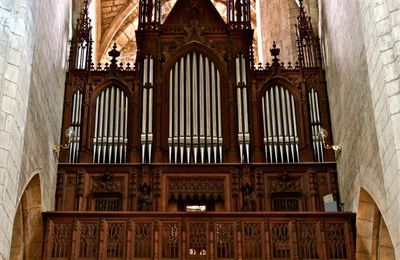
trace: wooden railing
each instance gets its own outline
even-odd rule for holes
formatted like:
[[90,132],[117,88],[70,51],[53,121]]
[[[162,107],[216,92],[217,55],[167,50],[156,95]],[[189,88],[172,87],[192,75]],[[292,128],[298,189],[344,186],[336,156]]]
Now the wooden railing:
[[354,213],[278,213],[260,212],[256,214],[244,213],[121,213],[91,213],[53,212],[44,214],[46,229],[44,246],[43,259],[224,259],[261,259],[265,260],[274,259],[354,259],[354,250],[353,229]]

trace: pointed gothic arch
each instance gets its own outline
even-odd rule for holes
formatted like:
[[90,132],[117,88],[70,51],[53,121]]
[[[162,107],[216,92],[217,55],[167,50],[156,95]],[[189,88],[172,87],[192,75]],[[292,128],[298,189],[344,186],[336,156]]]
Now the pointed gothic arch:
[[361,188],[357,213],[357,219],[356,224],[357,228],[356,247],[356,258],[359,259],[394,260],[395,258],[394,248],[390,234],[380,210],[372,197],[365,189]]
[[40,179],[39,174],[35,174],[26,187],[19,201],[16,214],[14,218],[13,232],[12,235],[10,259],[40,259],[42,253],[43,231],[43,224],[41,212],[42,210],[42,203]]

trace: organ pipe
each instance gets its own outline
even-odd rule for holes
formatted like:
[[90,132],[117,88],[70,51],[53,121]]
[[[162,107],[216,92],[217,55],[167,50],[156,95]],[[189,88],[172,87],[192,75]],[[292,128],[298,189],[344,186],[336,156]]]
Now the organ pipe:
[[117,87],[111,86],[102,92],[96,99],[95,112],[95,125],[93,143],[93,163],[124,163],[126,160],[127,145],[128,139],[127,141],[128,99],[124,92]]
[[319,99],[318,93],[313,89],[311,89],[308,94],[308,98],[310,115],[310,123],[312,138],[314,161],[322,162],[325,161],[324,156],[324,150],[323,145],[320,139],[319,134],[322,126],[321,125],[321,119]]
[[262,100],[262,111],[264,130],[264,142],[266,162],[271,163],[291,163],[300,161],[299,160],[298,140],[295,102],[293,97],[289,92],[289,91],[281,86],[277,85],[267,90]]
[[69,151],[69,163],[74,163],[78,162],[80,146],[80,141],[82,113],[83,105],[82,107],[83,101],[83,94],[79,91],[78,91],[73,94],[72,107],[72,111],[70,123],[70,127],[72,127],[75,134],[72,138],[71,141]]
[[153,98],[154,64],[154,60],[150,55],[146,55],[146,56],[143,62],[143,79],[142,86],[143,90],[142,105],[142,129],[141,134],[142,156],[142,163],[151,163],[152,157],[153,131],[153,127],[152,123],[153,117]]
[[248,120],[248,111],[247,88],[246,61],[243,55],[239,55],[235,61],[236,76],[237,92],[237,106],[238,114],[237,118],[238,122],[238,138],[240,158],[240,163],[250,163],[250,153],[249,149],[250,143],[250,138]]
[[209,58],[198,53],[194,52],[188,54],[177,61],[170,71],[169,76],[169,136],[168,140],[169,148],[169,161],[172,163],[217,163],[222,162],[222,142],[221,119],[220,88],[220,75],[218,70]]

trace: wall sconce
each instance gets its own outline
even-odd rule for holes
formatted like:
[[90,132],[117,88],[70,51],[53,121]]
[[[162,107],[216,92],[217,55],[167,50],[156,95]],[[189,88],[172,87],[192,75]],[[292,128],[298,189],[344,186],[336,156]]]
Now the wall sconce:
[[321,128],[319,132],[319,135],[322,141],[323,145],[324,148],[328,150],[331,149],[335,151],[335,155],[339,153],[340,153],[341,149],[342,149],[341,145],[337,145],[331,144],[333,145],[329,145],[326,143],[326,139],[328,136],[328,131],[326,129],[322,128]]
[[72,139],[75,135],[75,133],[72,126],[65,130],[65,135],[68,139],[67,143],[65,144],[55,144],[53,147],[53,151],[56,155],[58,159],[59,155],[61,149],[65,149],[65,150],[69,149]]

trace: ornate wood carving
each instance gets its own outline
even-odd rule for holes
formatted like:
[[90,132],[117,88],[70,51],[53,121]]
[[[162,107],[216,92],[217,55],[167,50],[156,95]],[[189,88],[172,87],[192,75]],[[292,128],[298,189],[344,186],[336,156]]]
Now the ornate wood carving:
[[302,192],[303,190],[302,183],[300,178],[291,176],[288,172],[284,172],[275,178],[271,178],[271,193],[286,192]]
[[124,190],[124,185],[123,183],[124,179],[120,177],[119,178],[115,177],[112,176],[109,172],[105,172],[102,176],[98,177],[93,177],[92,180],[92,184],[90,192],[93,194],[96,193],[110,193],[117,192],[122,193]]
[[207,199],[212,198],[215,200],[224,198],[225,184],[223,178],[201,177],[194,178],[180,177],[172,177],[168,179],[168,191],[169,197],[176,199],[181,198],[202,198],[204,195]]

